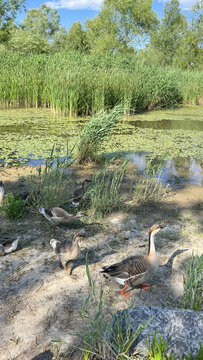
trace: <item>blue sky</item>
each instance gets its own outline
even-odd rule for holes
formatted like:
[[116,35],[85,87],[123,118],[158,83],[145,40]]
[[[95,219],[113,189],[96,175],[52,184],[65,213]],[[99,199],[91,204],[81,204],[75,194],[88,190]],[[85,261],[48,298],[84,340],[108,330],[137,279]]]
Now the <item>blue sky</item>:
[[[31,0],[27,0],[27,9],[35,8],[39,8],[41,4],[45,3],[50,6],[57,9],[60,16],[61,24],[68,30],[72,23],[76,21],[80,21],[84,26],[86,18],[92,18],[97,15],[102,3],[102,0],[49,0],[45,1],[37,0],[33,1]],[[153,0],[153,9],[159,17],[162,17],[163,13],[164,4],[164,0]],[[189,10],[196,0],[179,0],[183,12],[187,17],[189,14]],[[23,13],[18,15],[16,21],[18,23],[22,22],[27,13]]]

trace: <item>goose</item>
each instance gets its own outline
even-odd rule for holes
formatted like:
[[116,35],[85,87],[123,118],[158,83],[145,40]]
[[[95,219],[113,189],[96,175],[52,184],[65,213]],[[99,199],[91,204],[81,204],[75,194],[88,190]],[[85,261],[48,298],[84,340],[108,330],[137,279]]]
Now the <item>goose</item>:
[[0,239],[0,256],[3,256],[12,252],[16,250],[18,245],[19,239],[17,239],[13,241],[9,240],[10,239],[6,239],[2,241]]
[[54,226],[56,226],[60,223],[63,222],[67,223],[70,222],[75,219],[78,218],[83,217],[88,215],[83,212],[79,212],[74,215],[67,212],[62,208],[58,207],[54,207],[50,209],[41,208],[40,207],[39,212],[44,215],[46,219],[50,221]]
[[87,179],[86,179],[82,182],[81,186],[75,189],[73,196],[72,206],[74,207],[78,207],[83,200],[83,198],[86,192],[86,186],[85,188],[86,183],[91,182],[91,180]]
[[5,191],[4,185],[2,181],[0,181],[0,205],[4,204],[3,203]]
[[54,251],[56,255],[58,255],[60,261],[63,267],[66,271],[69,276],[73,278],[76,278],[77,276],[71,274],[72,269],[73,265],[72,260],[75,260],[80,256],[81,250],[79,245],[78,242],[85,237],[85,232],[80,231],[80,232],[75,235],[72,242],[67,240],[60,241],[55,239],[50,239],[50,244]]
[[140,285],[141,289],[147,290],[151,286],[144,282],[150,278],[153,274],[157,272],[158,268],[158,257],[155,248],[154,239],[155,235],[165,226],[162,224],[159,225],[153,225],[149,230],[149,242],[148,253],[146,256],[142,255],[137,255],[129,257],[118,263],[112,264],[114,265],[106,266],[102,267],[101,273],[106,273],[110,275],[117,283],[124,286],[124,287],[120,293],[122,295],[126,298],[130,297],[130,293],[125,291],[129,285],[131,286]]

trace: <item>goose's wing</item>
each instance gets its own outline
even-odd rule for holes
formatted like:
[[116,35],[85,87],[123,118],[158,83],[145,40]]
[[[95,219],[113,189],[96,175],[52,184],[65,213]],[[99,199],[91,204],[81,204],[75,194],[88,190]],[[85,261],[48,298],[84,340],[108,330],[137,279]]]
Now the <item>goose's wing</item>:
[[80,188],[76,188],[73,195],[73,200],[77,200],[78,196],[79,198],[82,197],[84,195],[84,191],[82,187],[78,187]]
[[6,252],[7,254],[12,252],[16,250],[18,245],[18,238],[17,240],[11,241],[7,241],[4,245],[5,254]]
[[133,277],[134,278],[138,278],[145,275],[148,271],[150,267],[150,265],[147,261],[144,256],[138,255],[127,258],[120,262],[107,267],[104,267],[102,271],[100,272],[108,273],[110,276],[122,279],[126,279],[126,280]]
[[69,214],[62,208],[58,207],[54,207],[50,209],[50,210],[52,214],[52,216],[56,217],[60,217],[63,218],[69,216],[73,216]]
[[72,246],[72,242],[68,241],[69,240],[65,240],[61,242],[59,248],[59,252],[60,254],[69,253],[71,250]]

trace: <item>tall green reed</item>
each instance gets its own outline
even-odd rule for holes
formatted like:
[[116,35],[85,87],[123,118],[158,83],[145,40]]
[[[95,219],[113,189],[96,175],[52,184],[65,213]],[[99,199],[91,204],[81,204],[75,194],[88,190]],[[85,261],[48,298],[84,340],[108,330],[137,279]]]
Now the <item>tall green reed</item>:
[[90,160],[96,160],[98,150],[100,149],[103,142],[110,133],[116,126],[121,118],[124,111],[123,105],[116,105],[113,109],[108,112],[101,110],[86,123],[77,141],[77,147],[76,158],[79,163],[84,163]]
[[203,97],[203,73],[196,71],[183,71],[179,69],[145,65],[137,61],[135,56],[124,55],[106,56],[80,54],[76,52],[48,54],[24,54],[8,52],[0,57],[1,78],[0,85],[0,105],[4,107],[16,107],[20,106],[33,107],[48,107],[58,114],[65,114],[70,116],[87,115],[93,114],[102,109],[112,109],[117,103],[124,102],[128,105],[126,112],[133,112],[156,108],[171,107],[181,103],[199,103]]

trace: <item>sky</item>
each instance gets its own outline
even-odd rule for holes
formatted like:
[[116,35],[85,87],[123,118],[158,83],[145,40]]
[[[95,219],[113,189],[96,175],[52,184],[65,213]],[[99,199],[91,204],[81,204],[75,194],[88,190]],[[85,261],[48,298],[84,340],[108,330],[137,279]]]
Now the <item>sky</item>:
[[[72,24],[72,23],[77,21],[81,21],[84,26],[86,18],[92,18],[97,15],[102,4],[102,0],[49,0],[45,1],[39,0],[27,0],[26,4],[27,9],[39,8],[41,4],[45,3],[53,8],[57,9],[60,16],[60,23],[65,26],[67,31]],[[163,11],[164,5],[165,0],[154,0],[152,5],[153,9],[157,14],[160,19],[163,15]],[[183,11],[184,15],[189,16],[189,10],[196,0],[179,0],[181,8]],[[16,21],[18,24],[22,22],[26,15],[26,13],[22,13],[17,15]]]

